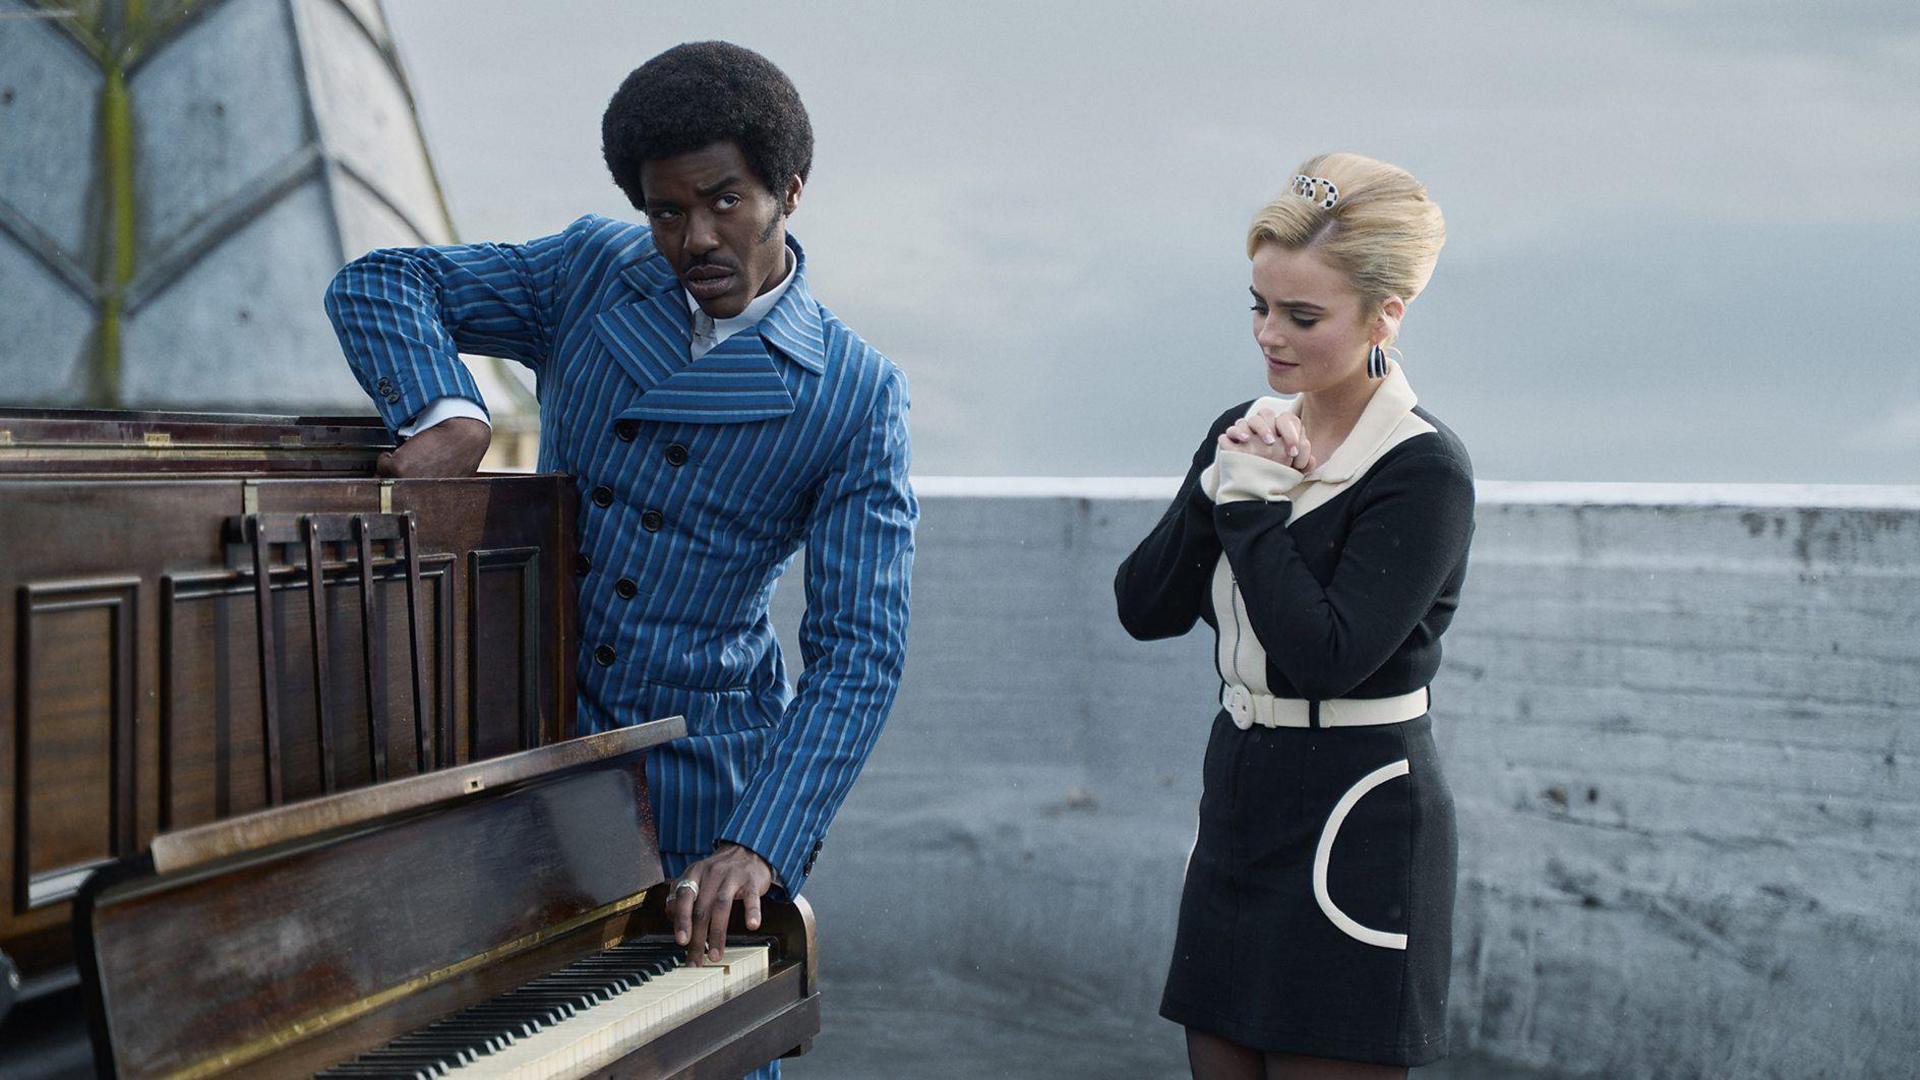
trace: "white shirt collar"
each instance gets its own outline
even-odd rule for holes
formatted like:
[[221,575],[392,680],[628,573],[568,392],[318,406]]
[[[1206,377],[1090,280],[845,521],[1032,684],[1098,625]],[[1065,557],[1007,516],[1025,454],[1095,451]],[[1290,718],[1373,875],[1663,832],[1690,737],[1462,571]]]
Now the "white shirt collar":
[[790,285],[800,262],[788,251],[787,256],[787,272],[778,285],[753,299],[741,313],[735,316],[716,320],[704,311],[690,293],[685,293],[692,315],[693,338],[690,358],[697,359],[735,334],[751,327],[767,315],[778,302]]

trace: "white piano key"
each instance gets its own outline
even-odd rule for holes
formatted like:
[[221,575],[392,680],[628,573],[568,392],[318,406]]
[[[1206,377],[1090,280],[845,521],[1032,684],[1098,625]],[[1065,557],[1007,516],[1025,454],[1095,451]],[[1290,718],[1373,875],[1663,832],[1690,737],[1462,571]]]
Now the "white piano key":
[[767,946],[728,948],[718,965],[677,968],[519,1041],[504,1050],[453,1070],[450,1076],[496,1080],[558,1080],[585,1075],[623,1057],[659,1035],[765,980],[769,969]]

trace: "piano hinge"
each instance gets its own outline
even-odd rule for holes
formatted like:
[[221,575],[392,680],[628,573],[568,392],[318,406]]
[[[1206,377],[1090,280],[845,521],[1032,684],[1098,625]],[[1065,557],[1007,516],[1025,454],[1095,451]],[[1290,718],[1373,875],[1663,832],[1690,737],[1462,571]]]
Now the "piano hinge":
[[380,483],[379,496],[379,513],[392,514],[393,491],[394,481],[390,479],[382,479]]
[[144,434],[145,445],[151,448],[162,448],[171,447],[173,443],[171,433],[159,432],[149,432]]
[[247,480],[242,482],[242,514],[250,515],[259,513],[259,493],[256,481]]

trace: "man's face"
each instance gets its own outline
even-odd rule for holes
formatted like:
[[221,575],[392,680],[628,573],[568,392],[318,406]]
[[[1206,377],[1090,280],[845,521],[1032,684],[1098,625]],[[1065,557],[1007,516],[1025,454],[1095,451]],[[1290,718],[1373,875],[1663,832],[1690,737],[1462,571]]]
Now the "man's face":
[[786,274],[785,217],[796,209],[803,184],[798,176],[791,177],[785,191],[775,194],[750,170],[740,149],[733,142],[720,142],[680,156],[643,162],[639,178],[645,195],[645,210],[657,245],[685,287],[707,314],[717,319],[739,315],[755,297],[777,285]]

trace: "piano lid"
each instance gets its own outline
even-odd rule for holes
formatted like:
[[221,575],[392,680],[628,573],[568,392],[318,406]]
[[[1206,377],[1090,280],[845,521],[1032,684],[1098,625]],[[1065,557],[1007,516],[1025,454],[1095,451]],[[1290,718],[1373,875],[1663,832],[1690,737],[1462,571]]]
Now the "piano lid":
[[0,475],[99,473],[255,473],[341,475],[372,475],[379,454],[397,445],[380,418],[372,416],[319,417],[205,413],[0,408]]
[[550,778],[567,771],[612,761],[687,735],[686,718],[675,716],[551,744],[502,757],[469,763],[363,788],[306,800],[159,835],[151,842],[150,855],[155,873],[169,874],[299,841],[348,830],[379,826],[382,822],[428,810],[449,807],[470,796],[502,790],[519,783]]

